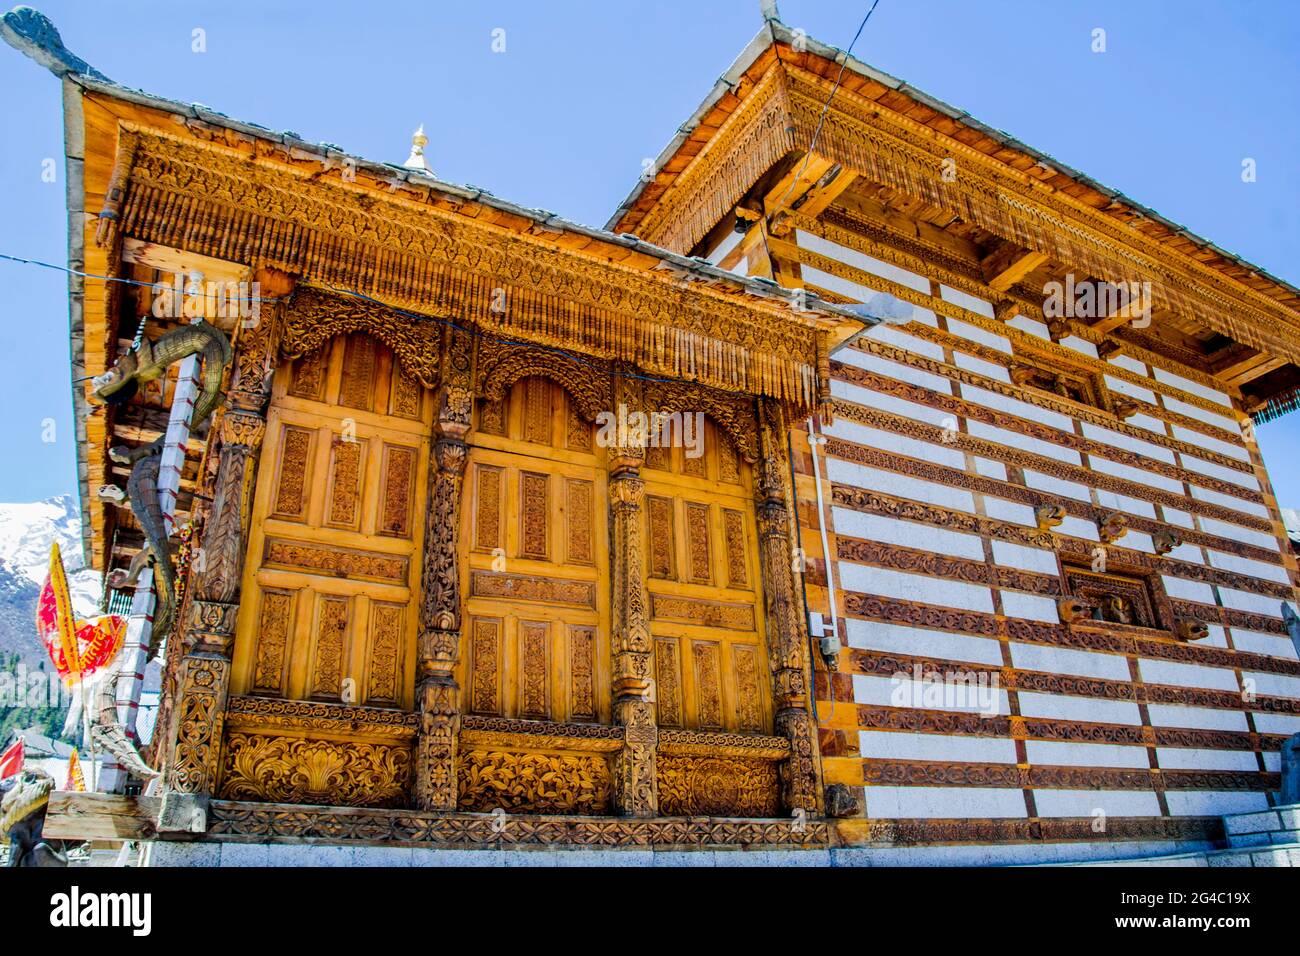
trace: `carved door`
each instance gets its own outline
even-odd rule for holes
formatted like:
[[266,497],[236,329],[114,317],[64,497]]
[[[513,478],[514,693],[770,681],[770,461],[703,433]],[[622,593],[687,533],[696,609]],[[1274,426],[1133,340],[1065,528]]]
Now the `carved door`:
[[645,466],[646,571],[654,649],[658,723],[660,727],[771,734],[770,679],[765,645],[754,511],[752,470],[721,430],[705,418],[700,454],[692,455],[687,447],[648,448]]
[[433,402],[428,391],[402,369],[390,350],[366,334],[336,337],[316,353],[280,367],[274,383],[265,444],[259,468],[239,618],[232,689],[236,693],[408,709],[414,706],[414,668],[418,586]]
[[609,723],[609,693],[607,500],[605,452],[594,443],[594,427],[582,419],[565,389],[545,378],[531,377],[518,381],[502,402],[480,402],[466,471],[460,552],[464,615],[459,678],[463,713],[535,720]]

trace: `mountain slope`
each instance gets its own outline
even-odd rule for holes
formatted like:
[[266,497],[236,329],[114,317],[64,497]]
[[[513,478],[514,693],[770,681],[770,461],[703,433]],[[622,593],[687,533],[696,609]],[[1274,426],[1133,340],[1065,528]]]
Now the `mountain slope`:
[[35,630],[34,619],[39,592],[48,570],[50,542],[57,539],[62,553],[75,612],[83,617],[95,614],[101,595],[101,576],[96,572],[82,567],[80,513],[72,495],[61,495],[37,502],[0,504],[0,661],[7,660],[14,651],[31,667],[48,661]]

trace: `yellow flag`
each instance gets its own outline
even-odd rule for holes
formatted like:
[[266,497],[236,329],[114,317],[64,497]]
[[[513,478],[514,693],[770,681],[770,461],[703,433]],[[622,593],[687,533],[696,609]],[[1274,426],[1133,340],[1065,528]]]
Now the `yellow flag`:
[[64,787],[65,790],[83,792],[87,789],[77,750],[74,746],[69,758],[67,780]]
[[76,635],[76,625],[66,576],[58,543],[54,541],[51,546],[49,576],[56,606],[56,621],[61,645],[70,676],[74,682],[80,677],[81,669],[80,655]]

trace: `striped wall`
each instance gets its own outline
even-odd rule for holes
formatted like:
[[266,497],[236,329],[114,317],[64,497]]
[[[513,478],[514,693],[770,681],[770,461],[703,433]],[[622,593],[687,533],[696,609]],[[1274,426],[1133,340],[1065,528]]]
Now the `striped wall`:
[[[1295,566],[1257,449],[1243,438],[1234,399],[1201,374],[1132,347],[1103,361],[1092,343],[1072,336],[1053,343],[1044,325],[1022,315],[998,322],[990,302],[806,231],[796,231],[803,284],[830,299],[861,302],[882,291],[914,290],[927,297],[907,324],[879,325],[832,355],[836,420],[822,429],[814,461],[806,422],[794,435],[801,541],[810,560],[805,577],[809,609],[835,616],[843,648],[834,674],[819,669],[817,695],[826,781],[858,788],[865,814],[841,827],[852,842],[967,843],[1069,840],[1194,840],[1214,835],[1218,815],[1264,808],[1278,787],[1279,747],[1300,725],[1300,661],[1281,624],[1280,601],[1294,599]],[[1063,558],[1095,558],[1101,548],[1108,562],[1158,578],[1170,623],[1187,617],[1209,625],[1209,638],[1187,643],[1165,631],[1103,622],[1062,620]],[[1114,399],[1137,404],[1125,417],[1012,381],[1011,368],[1025,361],[1091,373]],[[1098,525],[1113,512],[1125,516],[1128,532],[1107,545]],[[1035,513],[1044,504],[1063,508],[1060,523],[1044,530]],[[1182,539],[1168,554],[1155,546],[1162,532]]]

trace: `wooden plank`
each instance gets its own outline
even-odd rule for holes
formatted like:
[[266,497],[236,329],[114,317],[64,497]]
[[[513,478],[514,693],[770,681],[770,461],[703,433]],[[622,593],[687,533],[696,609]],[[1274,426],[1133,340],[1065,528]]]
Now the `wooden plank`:
[[150,839],[154,836],[160,797],[129,797],[112,794],[66,791],[54,791],[50,796],[43,832],[48,839],[81,840],[131,840]]

